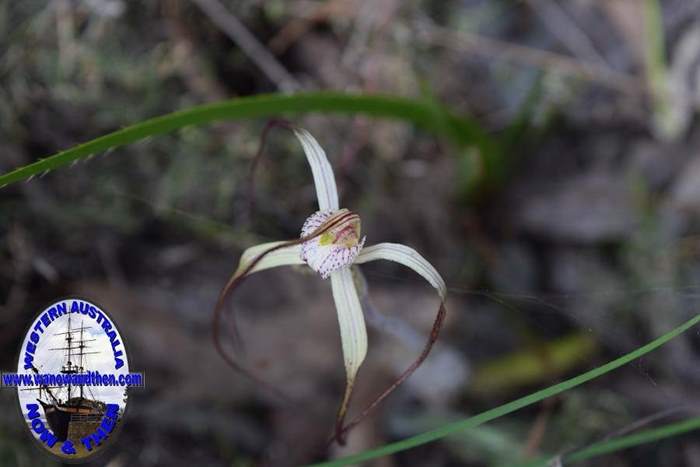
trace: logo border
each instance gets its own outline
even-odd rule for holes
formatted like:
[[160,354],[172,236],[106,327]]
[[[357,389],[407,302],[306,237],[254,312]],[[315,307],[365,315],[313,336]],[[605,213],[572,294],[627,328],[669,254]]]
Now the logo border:
[[[74,458],[59,455],[53,452],[41,443],[36,437],[30,426],[27,422],[19,396],[20,386],[15,389],[20,419],[35,448],[50,458],[68,464],[81,464],[97,460],[113,448],[117,439],[121,433],[128,412],[133,391],[131,387],[125,386],[127,398],[122,415],[114,429],[96,451],[84,457]],[[68,300],[80,300],[96,306],[103,313],[117,326],[124,350],[124,356],[129,372],[133,372],[127,349],[130,347],[120,328],[113,319],[111,312],[106,311],[104,307],[93,299],[77,295],[69,295],[61,298],[53,299],[38,312],[34,314],[20,340],[16,363],[19,371],[25,341],[38,317],[45,311],[55,304]]]

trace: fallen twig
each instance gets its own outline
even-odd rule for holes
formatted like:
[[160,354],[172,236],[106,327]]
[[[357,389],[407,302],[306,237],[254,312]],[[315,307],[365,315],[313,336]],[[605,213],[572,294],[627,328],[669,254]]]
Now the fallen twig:
[[217,0],[192,0],[207,16],[220,29],[243,50],[243,51],[281,90],[289,92],[301,89],[301,85],[277,60],[264,45],[259,42],[238,18],[228,12],[224,6]]

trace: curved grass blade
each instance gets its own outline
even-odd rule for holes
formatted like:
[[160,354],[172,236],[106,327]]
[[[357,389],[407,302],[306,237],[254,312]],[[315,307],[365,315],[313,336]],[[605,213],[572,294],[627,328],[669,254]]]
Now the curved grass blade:
[[188,126],[205,124],[218,121],[256,118],[310,113],[314,112],[344,114],[362,114],[373,117],[390,118],[410,122],[424,129],[446,137],[459,146],[477,146],[483,158],[488,158],[497,151],[497,144],[475,121],[457,116],[444,107],[432,101],[424,101],[385,95],[365,95],[329,92],[316,92],[291,95],[271,94],[240,98],[196,107],[143,121],[60,152],[9,172],[0,176],[0,187],[8,185],[57,168],[94,154]]
[[357,463],[413,448],[445,437],[456,432],[473,428],[506,415],[550,397],[561,393],[599,377],[628,363],[658,348],[694,326],[700,322],[700,314],[647,344],[617,359],[570,379],[533,393],[477,415],[464,420],[444,425],[436,429],[393,443],[360,453],[331,461],[315,464],[314,467],[338,467]]
[[[689,419],[669,424],[653,429],[645,430],[640,432],[604,441],[601,441],[567,455],[561,456],[561,461],[567,465],[572,464],[633,447],[658,441],[700,429],[700,417],[696,417]],[[548,467],[551,463],[551,458],[544,458],[516,465],[519,467]]]
[[700,416],[690,419],[662,426],[655,429],[646,430],[633,434],[593,444],[588,447],[575,452],[565,457],[566,463],[573,463],[589,459],[624,449],[652,442],[682,434],[695,430],[700,429]]

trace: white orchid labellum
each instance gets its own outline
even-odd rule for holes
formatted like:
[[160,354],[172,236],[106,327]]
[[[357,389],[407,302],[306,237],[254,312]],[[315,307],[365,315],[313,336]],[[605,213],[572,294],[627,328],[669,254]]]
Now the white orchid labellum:
[[302,238],[311,236],[315,231],[334,218],[342,218],[342,222],[324,233],[303,242],[301,248],[301,259],[305,262],[325,280],[332,272],[349,266],[354,262],[364,245],[366,236],[360,240],[361,224],[359,216],[345,209],[336,211],[319,211],[310,216],[304,223],[301,233]]
[[[324,152],[315,139],[305,130],[292,128],[296,136],[301,143],[312,171],[318,200],[319,210],[308,218],[303,225],[300,239],[287,241],[266,243],[249,248],[242,255],[238,268],[220,295],[215,314],[214,328],[215,342],[220,352],[230,364],[252,376],[241,364],[223,352],[218,338],[218,320],[226,296],[244,278],[252,273],[279,266],[306,264],[325,279],[330,277],[332,291],[337,313],[347,380],[344,395],[337,415],[335,439],[343,444],[344,435],[411,374],[423,362],[436,339],[445,314],[444,302],[446,294],[445,283],[434,267],[412,248],[401,244],[381,243],[363,249],[366,237],[361,237],[361,223],[358,215],[346,209],[340,209],[336,185],[332,169]],[[349,424],[344,425],[346,412],[359,369],[365,358],[367,350],[367,333],[360,300],[350,266],[381,259],[394,261],[410,268],[426,279],[437,290],[441,302],[432,332],[422,353],[394,384],[380,395]]]

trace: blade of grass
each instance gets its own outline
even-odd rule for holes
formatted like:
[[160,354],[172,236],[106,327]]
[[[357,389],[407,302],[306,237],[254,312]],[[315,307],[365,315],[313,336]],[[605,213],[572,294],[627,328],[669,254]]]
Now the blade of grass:
[[624,449],[656,441],[700,429],[700,417],[690,419],[662,426],[655,429],[646,430],[633,434],[614,439],[593,444],[568,456],[565,456],[565,460],[572,463],[589,459]]
[[644,49],[645,55],[645,72],[652,100],[654,131],[661,139],[673,141],[684,128],[674,117],[670,92],[665,46],[663,19],[660,0],[644,0],[642,7],[646,41]]
[[343,114],[362,114],[373,117],[390,118],[411,122],[417,126],[445,137],[460,146],[476,146],[484,158],[492,157],[497,150],[497,143],[473,120],[457,116],[443,106],[431,101],[417,100],[385,95],[362,95],[331,92],[317,92],[291,95],[273,94],[259,95],[199,106],[143,121],[60,152],[9,172],[0,176],[0,188],[62,166],[90,155],[135,142],[152,136],[169,132],[188,126],[205,124],[218,121],[256,118],[316,112]]
[[[700,429],[700,417],[695,417],[690,419],[669,424],[653,429],[646,430],[636,433],[609,440],[594,443],[587,447],[561,457],[562,463],[571,464],[608,454],[629,448],[653,442],[694,431]],[[551,463],[551,458],[544,458],[516,465],[518,467],[548,467]]]
[[360,453],[335,460],[316,464],[312,467],[337,467],[357,463],[413,448],[445,437],[456,432],[473,428],[511,413],[520,409],[578,386],[601,376],[626,364],[658,348],[694,326],[700,321],[700,314],[651,342],[621,357],[573,378],[541,390],[464,420],[448,424],[433,430],[393,443]]

